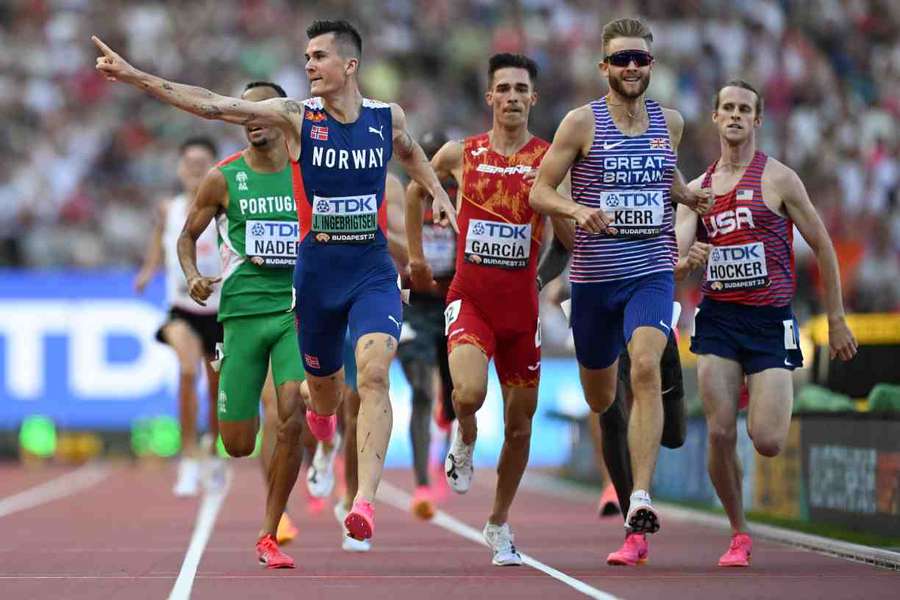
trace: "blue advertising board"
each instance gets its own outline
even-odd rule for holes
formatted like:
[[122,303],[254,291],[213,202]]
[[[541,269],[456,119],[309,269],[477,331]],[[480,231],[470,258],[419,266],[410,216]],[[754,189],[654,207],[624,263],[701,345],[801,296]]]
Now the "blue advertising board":
[[[136,418],[176,414],[177,365],[173,353],[154,336],[165,315],[163,279],[156,278],[142,295],[136,295],[132,287],[133,271],[42,271],[0,270],[0,429],[16,429],[28,415],[44,415],[53,419],[59,427],[101,430],[126,430]],[[548,359],[543,362],[539,408],[534,424],[530,465],[553,466],[562,464],[568,456],[573,427],[549,414],[586,412],[574,359]],[[479,437],[475,458],[482,465],[495,465],[503,437],[501,389],[491,368],[487,402],[478,415]],[[388,457],[388,464],[408,464],[410,453],[408,429],[411,391],[397,363],[391,369],[391,392],[394,409],[394,429]],[[205,422],[206,402],[201,401],[201,422]],[[197,387],[204,399],[202,384]]]

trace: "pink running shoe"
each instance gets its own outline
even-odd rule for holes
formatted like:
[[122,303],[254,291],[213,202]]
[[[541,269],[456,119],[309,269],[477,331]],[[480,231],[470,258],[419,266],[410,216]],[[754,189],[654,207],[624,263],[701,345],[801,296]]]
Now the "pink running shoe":
[[626,535],[624,545],[618,550],[608,555],[607,560],[607,565],[620,566],[633,566],[645,563],[648,558],[648,545],[644,533],[630,533]]
[[281,551],[274,536],[270,534],[266,534],[259,539],[256,544],[256,549],[259,562],[270,569],[283,568],[295,568],[294,560],[288,555]]
[[416,488],[411,504],[411,510],[415,516],[423,520],[430,520],[434,516],[436,511],[430,487],[427,485],[421,485]]
[[723,567],[749,567],[752,548],[752,539],[747,533],[737,533],[732,536],[730,547],[726,553],[722,555],[718,562],[718,566]]
[[616,492],[614,487],[610,482],[604,489],[599,499],[598,506],[598,514],[601,518],[605,517],[614,516],[620,514],[621,510]]
[[354,539],[362,541],[372,538],[374,530],[374,509],[371,503],[363,500],[356,500],[353,504],[352,508],[344,520],[344,524],[347,530],[348,536]]
[[310,430],[316,439],[320,441],[329,442],[333,439],[336,431],[337,423],[337,415],[329,415],[325,416],[317,414],[310,409],[306,409],[306,420]]

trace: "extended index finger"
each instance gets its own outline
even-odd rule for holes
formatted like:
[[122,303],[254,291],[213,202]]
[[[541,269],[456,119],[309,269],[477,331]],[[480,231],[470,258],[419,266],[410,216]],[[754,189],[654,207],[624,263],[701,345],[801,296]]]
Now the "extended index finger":
[[105,55],[110,56],[115,54],[113,50],[103,42],[100,38],[95,35],[92,35],[91,39],[93,42]]

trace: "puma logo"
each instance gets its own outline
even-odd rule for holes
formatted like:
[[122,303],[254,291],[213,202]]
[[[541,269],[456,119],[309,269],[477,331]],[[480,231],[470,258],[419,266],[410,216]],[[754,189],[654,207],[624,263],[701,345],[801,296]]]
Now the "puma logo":
[[376,129],[375,127],[371,126],[368,127],[368,132],[376,134],[382,139],[380,140],[384,141],[383,134],[382,129],[383,131],[383,125]]
[[401,323],[394,316],[390,315],[388,315],[388,319],[390,320],[397,326],[398,330],[401,329]]

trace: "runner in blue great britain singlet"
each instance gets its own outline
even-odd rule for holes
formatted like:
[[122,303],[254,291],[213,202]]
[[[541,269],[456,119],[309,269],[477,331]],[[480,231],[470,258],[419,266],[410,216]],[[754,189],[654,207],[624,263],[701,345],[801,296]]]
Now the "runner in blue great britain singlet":
[[642,135],[624,136],[614,123],[605,98],[590,103],[594,118],[594,137],[589,153],[571,168],[572,200],[589,207],[601,209],[610,216],[615,233],[592,234],[579,227],[576,232],[570,280],[572,284],[572,323],[577,359],[581,365],[590,369],[603,369],[613,364],[639,326],[651,326],[669,335],[674,291],[673,270],[677,255],[672,204],[670,193],[676,162],[662,108],[653,100],[644,101],[650,125]]
[[382,332],[399,339],[402,319],[402,306],[397,272],[388,251],[386,234],[387,216],[384,200],[387,166],[392,154],[392,121],[390,105],[364,98],[358,120],[345,125],[329,117],[320,98],[304,100],[300,160],[292,163],[301,241],[294,276],[295,308],[304,366],[314,376],[328,376],[342,367],[344,337],[348,327],[353,348],[362,335]]

